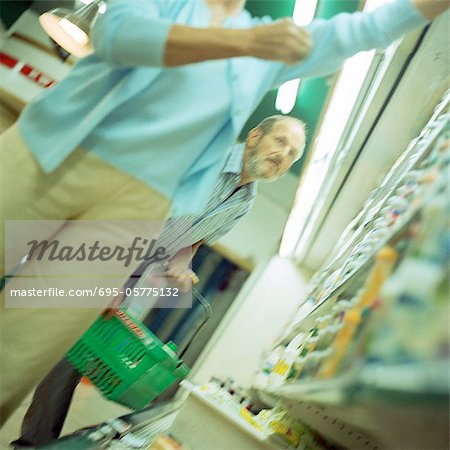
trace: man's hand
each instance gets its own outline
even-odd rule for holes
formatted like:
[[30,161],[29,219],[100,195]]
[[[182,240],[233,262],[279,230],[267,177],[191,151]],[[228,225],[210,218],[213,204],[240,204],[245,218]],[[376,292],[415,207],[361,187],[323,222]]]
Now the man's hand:
[[298,26],[290,19],[286,18],[277,21],[271,24],[255,26],[249,30],[250,34],[249,45],[247,53],[252,56],[263,59],[281,61],[288,64],[294,64],[307,57],[312,49],[312,42],[308,32],[303,28]]
[[169,266],[166,270],[164,274],[165,278],[172,284],[179,288],[181,292],[188,292],[191,288],[191,287],[199,282],[199,279],[195,273],[188,267],[176,264],[174,264]]

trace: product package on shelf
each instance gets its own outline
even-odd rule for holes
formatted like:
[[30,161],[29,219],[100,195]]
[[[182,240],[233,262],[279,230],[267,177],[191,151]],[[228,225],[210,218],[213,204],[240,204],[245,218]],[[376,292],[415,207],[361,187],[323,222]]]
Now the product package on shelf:
[[[448,270],[450,247],[450,232],[448,220],[450,212],[450,200],[445,189],[424,207],[420,218],[410,227],[414,237],[407,243],[408,247],[402,260],[394,273],[384,285],[380,297],[380,307],[367,340],[366,358],[375,363],[379,362],[395,364],[404,363],[414,364],[432,360],[447,360],[449,356],[448,341],[448,319],[449,315],[448,294]],[[445,383],[445,379],[440,380]]]
[[[183,388],[189,391],[188,405],[190,421],[200,421],[204,414],[221,419],[216,421],[211,420],[210,428],[202,443],[202,448],[256,448],[261,448],[275,450],[309,450],[332,449],[336,448],[316,432],[312,430],[279,403],[270,408],[263,407],[261,403],[254,399],[251,392],[239,386],[231,379],[222,380],[214,376],[207,384],[195,386],[187,382],[182,383]],[[239,447],[233,447],[221,433],[226,431],[222,428],[224,423],[228,424],[226,435],[233,434],[235,441],[234,445],[238,445],[237,435],[243,432],[254,440],[251,447],[244,447],[244,441],[239,441]],[[186,429],[175,422],[175,426],[171,430],[178,436],[182,436]],[[195,405],[201,405],[207,409],[202,414],[194,413]],[[209,435],[214,436],[214,446],[208,446]],[[193,442],[191,447],[196,448]],[[217,424],[215,429],[213,423]],[[179,423],[183,422],[182,417]]]

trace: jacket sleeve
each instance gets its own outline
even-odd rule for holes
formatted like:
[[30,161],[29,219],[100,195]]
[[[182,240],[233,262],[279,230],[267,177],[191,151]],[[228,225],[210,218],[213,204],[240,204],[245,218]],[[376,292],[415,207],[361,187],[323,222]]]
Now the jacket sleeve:
[[172,24],[171,18],[174,14],[175,4],[179,8],[187,2],[182,0],[177,3],[172,0],[109,0],[105,12],[98,15],[91,29],[91,38],[94,50],[98,57],[104,61],[111,64],[124,67],[131,66],[162,66],[165,46],[169,30]]
[[306,27],[310,33],[313,43],[313,50],[306,59],[294,66],[282,65],[275,84],[278,85],[288,80],[296,78],[321,76],[333,73],[339,69],[346,59],[359,52],[375,48],[382,49],[409,31],[426,24],[428,20],[417,10],[410,0],[398,0],[394,2],[384,5],[369,13],[359,12],[351,14],[347,13],[341,13],[328,20],[319,19],[315,20]]

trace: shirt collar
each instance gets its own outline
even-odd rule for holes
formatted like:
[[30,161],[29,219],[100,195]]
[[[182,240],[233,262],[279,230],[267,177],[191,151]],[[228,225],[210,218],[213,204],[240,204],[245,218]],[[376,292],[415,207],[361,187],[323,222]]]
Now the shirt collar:
[[257,188],[258,184],[257,181],[253,181],[255,182],[251,182],[246,185],[248,188],[249,195],[252,199],[253,198],[256,196],[257,192]]
[[[245,143],[240,143],[232,146],[229,150],[226,161],[222,170],[221,174],[230,174],[235,175],[236,185],[240,181],[243,163],[243,159],[245,148]],[[257,182],[256,181],[246,184],[245,186],[250,197],[254,197],[257,192]]]
[[222,173],[228,173],[235,174],[240,176],[242,171],[244,151],[245,149],[245,143],[241,143],[232,146],[229,151],[227,156],[226,161],[222,170]]

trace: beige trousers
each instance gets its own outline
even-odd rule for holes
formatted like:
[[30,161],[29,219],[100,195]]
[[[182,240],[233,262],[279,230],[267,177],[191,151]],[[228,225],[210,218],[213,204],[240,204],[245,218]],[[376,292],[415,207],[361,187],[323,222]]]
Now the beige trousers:
[[[0,197],[2,216],[0,232],[0,260],[3,267],[5,250],[4,233],[4,220],[65,220],[63,227],[59,221],[42,228],[36,238],[41,239],[55,238],[71,242],[77,232],[76,222],[82,220],[90,221],[99,220],[110,221],[131,220],[145,224],[145,220],[163,221],[168,212],[171,203],[161,194],[88,152],[81,149],[76,150],[50,175],[42,171],[19,134],[17,126],[13,125],[0,138],[0,178],[1,182]],[[35,385],[67,351],[102,310],[98,307],[87,308],[27,307],[23,308],[5,307],[4,290],[1,297],[0,334],[0,425],[5,421]],[[19,275],[32,276],[38,288],[45,289],[47,280],[39,277],[34,262],[30,262],[19,270]],[[127,233],[122,233],[121,227],[117,227],[104,238],[111,245],[129,245]],[[119,288],[127,280],[124,275],[120,280],[114,280]],[[18,260],[24,255],[20,249],[17,254]],[[144,234],[147,230],[135,230]],[[15,283],[14,277],[7,283]],[[136,265],[128,267],[131,272]],[[98,283],[93,277],[92,284]],[[91,229],[98,234],[99,229]],[[88,225],[96,222],[84,222]]]

